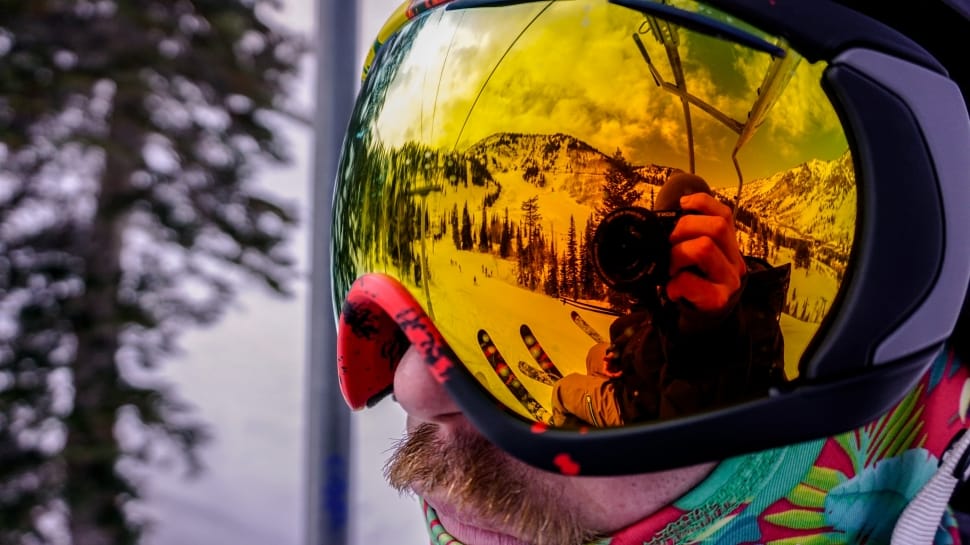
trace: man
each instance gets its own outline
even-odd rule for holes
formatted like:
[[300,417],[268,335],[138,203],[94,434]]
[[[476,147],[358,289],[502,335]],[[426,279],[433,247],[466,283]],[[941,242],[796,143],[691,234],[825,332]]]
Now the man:
[[[685,212],[669,232],[670,260],[662,263],[671,272],[658,278],[638,281],[632,309],[619,316],[610,326],[610,343],[596,343],[587,353],[585,373],[570,373],[553,384],[553,422],[563,426],[573,418],[594,426],[616,426],[653,419],[668,419],[766,395],[773,378],[784,370],[783,338],[778,322],[788,287],[789,266],[774,268],[766,260],[740,254],[731,208],[716,199],[707,183],[701,177],[678,171],[670,176],[656,196],[655,210]],[[604,218],[599,229],[610,221]]]
[[[943,511],[955,480],[966,472],[968,357],[942,342],[952,333],[970,280],[967,217],[970,127],[965,98],[938,60],[913,41],[851,10],[829,2],[717,2],[719,10],[649,3],[566,2],[408,2],[381,33],[345,142],[334,206],[334,298],[341,308],[337,369],[348,405],[361,409],[391,392],[408,414],[407,434],[386,468],[391,485],[422,496],[433,543],[548,545],[671,543],[953,543],[959,540],[953,518]],[[734,172],[744,182],[735,219],[746,245],[795,265],[782,324],[785,346],[786,380],[753,399],[714,404],[700,413],[606,429],[558,427],[546,418],[552,387],[515,370],[564,367],[591,342],[565,304],[598,316],[609,311],[610,294],[588,280],[584,251],[603,203],[642,206],[650,199],[643,179],[669,176],[670,165],[723,180]],[[703,247],[669,269],[670,276],[695,268],[688,287],[665,284],[667,296],[703,308],[701,294],[728,278],[727,294],[736,293],[746,267],[723,251],[723,230],[708,222],[679,239],[682,217],[669,242]],[[634,166],[617,168],[591,143],[625,148]],[[719,254],[734,268],[725,278],[704,265]],[[481,281],[461,273],[461,263],[496,271]]]

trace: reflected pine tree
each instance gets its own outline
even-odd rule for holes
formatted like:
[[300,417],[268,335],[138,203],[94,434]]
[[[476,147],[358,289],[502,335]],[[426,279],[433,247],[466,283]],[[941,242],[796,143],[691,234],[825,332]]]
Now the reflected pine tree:
[[416,147],[406,148],[397,153],[385,148],[376,129],[384,100],[412,47],[416,36],[427,21],[428,17],[419,17],[394,35],[378,52],[373,65],[362,85],[360,97],[354,109],[337,176],[337,184],[334,199],[334,213],[332,259],[332,275],[334,286],[334,302],[338,307],[363,268],[374,265],[373,258],[386,242],[403,249],[403,245],[393,241],[386,241],[387,234],[375,232],[382,220],[393,210],[383,201],[389,192],[379,190],[390,183],[397,199],[408,192],[412,169],[410,161],[417,160],[419,152]]
[[609,162],[609,168],[606,174],[603,186],[603,195],[602,204],[599,211],[601,217],[616,209],[634,205],[640,197],[640,191],[636,187],[641,180],[634,168],[623,155],[621,150],[617,149]]

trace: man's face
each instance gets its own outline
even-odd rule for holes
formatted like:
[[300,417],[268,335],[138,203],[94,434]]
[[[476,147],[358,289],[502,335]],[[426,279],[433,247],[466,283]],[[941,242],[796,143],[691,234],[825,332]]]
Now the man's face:
[[612,533],[649,515],[682,495],[706,476],[714,465],[708,464],[659,473],[617,477],[569,477],[536,469],[509,456],[482,437],[464,417],[442,386],[435,381],[417,352],[412,348],[405,354],[395,373],[394,396],[408,414],[407,433],[386,465],[386,475],[391,485],[401,491],[412,491],[423,497],[435,510],[446,531],[465,545],[579,545],[600,536]]

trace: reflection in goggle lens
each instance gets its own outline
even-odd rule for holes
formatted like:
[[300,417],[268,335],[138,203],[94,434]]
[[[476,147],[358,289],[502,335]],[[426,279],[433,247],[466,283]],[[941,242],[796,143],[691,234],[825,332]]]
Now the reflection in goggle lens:
[[782,48],[782,57],[690,30],[654,16],[600,2],[524,3],[499,9],[434,10],[411,21],[386,43],[364,83],[344,149],[335,197],[333,258],[334,298],[340,305],[356,277],[375,271],[393,276],[417,298],[465,367],[498,401],[524,417],[559,426],[614,426],[682,416],[767,396],[769,387],[798,378],[800,359],[837,296],[852,250],[856,213],[855,177],[844,129],[819,84],[824,65],[805,62],[783,42],[698,4],[678,2],[675,6],[724,23]]

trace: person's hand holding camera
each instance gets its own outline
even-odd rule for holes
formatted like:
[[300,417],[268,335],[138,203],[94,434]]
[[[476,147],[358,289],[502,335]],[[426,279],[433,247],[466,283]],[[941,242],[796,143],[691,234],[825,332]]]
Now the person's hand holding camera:
[[665,288],[668,299],[681,303],[683,313],[681,325],[689,329],[699,329],[716,324],[732,310],[738,299],[746,269],[745,263],[739,249],[730,208],[712,196],[704,193],[695,193],[681,198],[680,204],[685,213],[678,221],[669,238],[672,247],[669,271],[670,279]]

